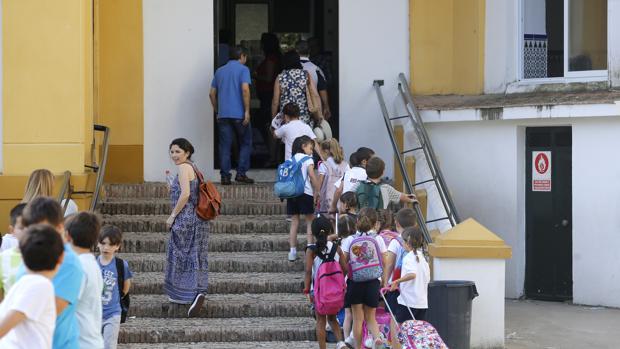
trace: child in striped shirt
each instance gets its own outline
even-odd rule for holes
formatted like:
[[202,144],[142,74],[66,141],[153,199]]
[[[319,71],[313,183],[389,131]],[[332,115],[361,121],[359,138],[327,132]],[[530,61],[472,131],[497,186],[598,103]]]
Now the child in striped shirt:
[[[9,289],[15,284],[18,271],[23,259],[19,247],[16,245],[4,250],[0,253],[0,301],[3,300],[5,295],[8,294]],[[12,237],[19,241],[22,237],[24,229],[22,222],[22,213],[26,205],[27,204],[21,203],[14,207],[10,212],[11,230]]]

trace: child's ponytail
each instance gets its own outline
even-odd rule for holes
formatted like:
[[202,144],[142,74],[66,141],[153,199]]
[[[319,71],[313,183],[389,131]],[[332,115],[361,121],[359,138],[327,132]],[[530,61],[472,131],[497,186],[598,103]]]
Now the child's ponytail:
[[357,228],[359,232],[366,233],[374,229],[378,220],[376,210],[369,207],[367,207],[360,210],[358,217]]
[[312,222],[311,227],[312,233],[316,240],[316,251],[317,255],[322,253],[327,247],[327,239],[329,234],[330,236],[333,232],[333,227],[329,219],[323,216],[315,218]]
[[416,259],[419,263],[419,257],[417,251],[421,249],[423,251],[426,245],[423,233],[418,227],[410,227],[406,228],[402,235],[405,240],[412,249],[416,256]]

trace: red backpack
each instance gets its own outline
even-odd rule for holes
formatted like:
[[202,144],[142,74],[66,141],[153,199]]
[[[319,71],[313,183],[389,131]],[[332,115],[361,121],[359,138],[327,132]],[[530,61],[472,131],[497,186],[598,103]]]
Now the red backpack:
[[199,182],[198,193],[198,202],[196,208],[196,215],[201,219],[206,221],[215,219],[220,214],[221,206],[221,196],[214,184],[210,181],[204,181],[204,176],[193,163],[190,163],[192,166]]

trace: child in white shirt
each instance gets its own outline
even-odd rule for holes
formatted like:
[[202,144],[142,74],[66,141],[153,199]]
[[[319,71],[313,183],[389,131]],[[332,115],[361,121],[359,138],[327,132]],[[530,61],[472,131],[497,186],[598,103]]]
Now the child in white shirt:
[[430,267],[424,256],[425,241],[422,231],[418,228],[409,227],[402,233],[409,236],[405,242],[404,247],[409,251],[403,260],[401,277],[392,281],[390,288],[392,292],[399,288],[400,292],[397,309],[392,309],[398,323],[402,323],[412,319],[412,315],[417,320],[425,320],[428,307],[428,285],[430,281]]
[[330,209],[336,188],[334,184],[343,177],[346,172],[350,170],[348,163],[344,159],[343,149],[335,138],[331,138],[331,139],[321,142],[320,149],[321,157],[326,160],[319,163],[318,169],[320,186],[321,188],[321,198],[319,207],[319,211],[326,214]]
[[10,219],[9,232],[2,236],[0,247],[0,252],[2,252],[13,248],[18,247],[18,236],[24,228],[22,221],[22,213],[26,205],[25,203],[20,203],[13,208],[10,212]]
[[281,139],[285,144],[285,160],[289,160],[294,153],[292,151],[293,143],[296,138],[303,136],[309,136],[313,141],[316,137],[309,125],[299,119],[300,110],[298,105],[294,103],[287,103],[282,110],[285,120],[285,124],[274,130],[275,137]]
[[54,295],[54,289],[51,279],[55,276],[62,261],[64,252],[63,241],[54,228],[48,225],[34,225],[29,227],[20,243],[20,247],[27,273],[19,279],[7,294],[5,299],[0,306],[0,348],[7,349],[52,349],[52,340],[55,327],[56,315],[56,305]]
[[330,212],[337,212],[337,204],[340,198],[344,193],[351,192],[355,192],[359,184],[367,180],[366,167],[367,163],[375,154],[373,150],[368,148],[362,147],[352,154],[350,155],[349,162],[351,167],[342,178],[337,181],[334,185],[336,189],[335,191],[330,209]]

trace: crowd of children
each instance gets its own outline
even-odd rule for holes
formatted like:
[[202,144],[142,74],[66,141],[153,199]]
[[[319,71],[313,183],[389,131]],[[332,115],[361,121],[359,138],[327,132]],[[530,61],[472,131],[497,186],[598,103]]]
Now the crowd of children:
[[[57,349],[98,348],[116,348],[121,319],[123,299],[127,298],[131,276],[127,263],[114,256],[120,247],[122,240],[121,232],[114,226],[102,226],[101,220],[95,213],[83,212],[64,217],[61,205],[51,197],[39,196],[24,204],[17,205],[11,212],[10,239],[4,237],[2,243],[3,250],[0,255],[0,348],[53,348]],[[101,253],[97,258],[93,253],[97,244]],[[10,241],[14,238],[18,244],[5,245],[5,241]]]
[[[296,117],[294,108],[285,108],[284,119],[294,127],[281,126],[275,135],[291,146],[287,162],[281,165],[278,180],[293,182],[294,171],[298,171],[303,187],[303,194],[300,188],[296,195],[278,195],[287,200],[287,212],[291,217],[289,261],[297,259],[297,233],[302,215],[307,224],[307,244],[305,260],[305,292],[313,304],[317,321],[316,335],[321,349],[326,348],[326,325],[333,331],[337,341],[337,348],[382,348],[390,341],[393,348],[401,348],[396,337],[399,324],[414,318],[423,321],[428,306],[427,289],[430,278],[430,269],[424,253],[425,243],[423,234],[417,226],[415,210],[404,207],[394,214],[394,204],[416,202],[415,195],[402,193],[383,181],[386,163],[370,149],[363,147],[351,154],[347,164],[342,149],[335,138],[319,144],[307,133],[311,130],[295,126]],[[396,321],[392,320],[390,326],[390,338],[380,331],[375,316],[376,309],[381,306],[393,313]],[[341,327],[335,317],[344,308],[344,320]],[[369,333],[363,338],[363,324]],[[339,277],[346,281],[340,286]]]

